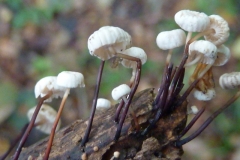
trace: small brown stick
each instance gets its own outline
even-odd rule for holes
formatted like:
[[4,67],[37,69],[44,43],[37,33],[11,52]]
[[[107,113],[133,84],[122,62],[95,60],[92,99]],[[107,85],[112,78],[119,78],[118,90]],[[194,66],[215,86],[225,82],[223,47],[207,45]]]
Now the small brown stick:
[[51,149],[54,137],[56,129],[57,126],[62,112],[65,105],[65,103],[67,99],[68,95],[70,91],[70,88],[68,88],[65,92],[62,100],[58,111],[57,116],[55,119],[53,126],[51,130],[51,133],[48,141],[47,148],[45,152],[44,157],[43,159],[45,160],[49,160],[48,159]]

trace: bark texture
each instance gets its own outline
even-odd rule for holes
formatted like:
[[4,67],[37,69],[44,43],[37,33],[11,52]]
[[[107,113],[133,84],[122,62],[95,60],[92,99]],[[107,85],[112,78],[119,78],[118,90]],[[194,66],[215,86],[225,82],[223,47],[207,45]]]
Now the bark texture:
[[[130,113],[125,120],[120,139],[116,142],[113,140],[116,132],[116,124],[113,120],[116,108],[116,106],[104,111],[98,111],[95,116],[92,129],[89,140],[84,149],[79,146],[87,125],[87,121],[82,120],[78,120],[73,123],[72,124],[56,133],[49,159],[54,160],[67,160],[65,159],[77,160],[81,159],[96,160],[122,159],[146,160],[180,159],[183,152],[182,148],[177,148],[174,146],[174,142],[187,123],[187,102],[185,102],[180,106],[172,106],[173,109],[168,114],[161,117],[154,128],[146,135],[141,135],[141,132],[149,125],[149,121],[154,117],[156,111],[152,110],[152,104],[155,98],[154,89],[147,89],[138,93],[137,93],[133,100],[131,105],[136,115],[140,128],[138,131]],[[34,159],[41,158],[45,151],[48,139],[45,139],[27,148],[23,149],[19,159],[25,160],[28,159]],[[121,152],[119,158],[112,158],[115,151]]]

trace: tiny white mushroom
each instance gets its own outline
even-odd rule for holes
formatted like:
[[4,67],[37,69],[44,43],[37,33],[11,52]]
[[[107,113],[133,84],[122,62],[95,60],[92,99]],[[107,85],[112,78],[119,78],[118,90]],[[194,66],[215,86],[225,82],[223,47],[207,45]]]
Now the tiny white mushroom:
[[[138,47],[132,47],[128,49],[126,49],[123,53],[123,54],[138,58],[141,60],[142,65],[146,63],[147,59],[147,56],[144,50]],[[127,59],[123,59],[122,62],[121,62],[124,67],[131,68],[136,68],[137,66],[136,67],[137,63],[134,61],[132,61]]]
[[169,50],[168,55],[166,59],[166,63],[168,64],[170,62],[172,51],[174,48],[179,47],[185,44],[186,39],[186,35],[184,31],[181,29],[174,29],[176,30],[168,31],[164,31],[159,33],[156,39],[156,42],[159,48],[165,50]]
[[64,72],[59,73],[57,77],[57,85],[61,86],[62,87],[66,87],[65,92],[63,96],[62,101],[59,108],[56,119],[55,118],[54,124],[52,128],[50,136],[47,147],[44,157],[46,159],[47,159],[50,153],[51,148],[55,132],[55,129],[57,124],[59,120],[65,104],[67,98],[70,92],[71,87],[72,88],[75,88],[79,86],[80,87],[85,87],[84,80],[84,78],[82,74],[78,72],[66,71],[62,71]]
[[[142,65],[146,63],[147,59],[147,56],[144,50],[138,47],[132,47],[128,49],[126,49],[123,53],[123,54],[138,58],[141,60]],[[132,74],[132,76],[130,80],[130,87],[133,82],[135,77],[137,68],[137,64],[136,61],[129,60],[127,59],[123,59],[121,62],[121,63],[124,67],[131,68],[133,69]]]
[[96,109],[100,110],[103,109],[107,109],[111,107],[111,103],[108,99],[102,98],[98,98],[97,102]]
[[47,99],[46,98],[45,102],[51,102],[53,97],[54,98],[63,97],[64,93],[66,89],[65,87],[58,86],[56,82],[57,81],[57,77],[53,76],[48,76],[41,79],[36,83],[34,91],[35,92],[35,96],[36,98],[40,97],[44,97],[48,94],[52,95]]
[[120,155],[120,152],[119,151],[115,151],[113,154],[113,155],[110,160],[118,159]]
[[[35,121],[35,125],[36,129],[37,129],[44,133],[49,134],[51,133],[51,130],[55,119],[57,115],[57,112],[51,107],[49,105],[43,104],[39,112]],[[36,107],[29,109],[28,113],[27,111],[27,116],[29,120],[29,122],[32,118],[34,112],[36,108]],[[59,130],[61,122],[59,121],[58,125],[57,126],[56,130]]]
[[215,60],[217,57],[217,47],[212,43],[208,41],[202,40],[197,40],[199,41],[194,41],[194,42],[190,44],[189,49],[189,59],[194,58],[196,58],[190,62],[184,65],[186,66],[190,66],[199,62],[201,62],[207,64],[213,64]]
[[222,44],[228,39],[229,35],[229,28],[228,24],[223,18],[218,15],[213,15],[209,16],[210,20],[210,24],[206,30],[205,32],[207,31],[211,31],[204,35],[206,40],[210,41],[216,45],[220,45]]
[[120,154],[120,152],[119,151],[115,151],[113,155],[114,155],[115,158],[119,158]]
[[[31,131],[33,126],[34,126],[37,115],[44,101],[47,102],[47,101],[49,102],[54,98],[62,97],[63,96],[66,89],[65,87],[58,86],[56,83],[56,77],[52,76],[48,76],[41,79],[36,83],[34,91],[35,92],[35,96],[36,98],[41,97],[41,98],[38,103],[32,117],[26,130],[21,139],[17,149],[14,155],[14,159],[17,159],[19,156],[23,146],[25,143],[30,131]],[[53,125],[55,126],[55,128],[57,127],[57,123]]]
[[131,36],[126,32],[122,29],[118,27],[109,26],[106,26],[102,27],[91,35],[90,36],[88,40],[88,47],[90,54],[96,56],[102,60],[107,60],[115,56],[117,54],[115,53],[120,53],[131,46]]
[[216,96],[216,92],[215,92],[214,88],[210,88],[209,90],[208,88],[206,93],[201,92],[203,91],[196,90],[193,92],[195,93],[193,93],[195,98],[201,101],[208,101],[212,99]]
[[185,32],[181,29],[177,29],[169,31],[164,31],[159,33],[156,39],[156,42],[159,48],[163,50],[167,50],[182,46],[183,45],[184,45],[186,40],[186,36]]
[[186,10],[182,10],[176,13],[174,18],[176,23],[183,29],[189,32],[201,32],[205,30],[208,26],[210,22],[210,20],[208,16],[204,13],[196,12],[197,11]]
[[[102,72],[104,67],[105,60],[107,60],[111,58],[117,58],[117,60],[115,59],[114,67],[118,65],[119,61],[120,58],[127,59],[129,59],[135,61],[139,64],[140,60],[137,58],[129,56],[122,54],[122,52],[131,46],[131,36],[126,32],[120,28],[111,26],[105,26],[103,27],[102,27],[91,35],[90,36],[88,40],[88,47],[90,54],[97,57],[102,60],[101,65],[99,68],[98,75],[97,85],[95,91],[96,91],[94,97],[93,103],[88,125],[84,136],[82,141],[81,142],[81,147],[83,147],[88,140],[91,129],[92,124],[96,107],[96,104],[98,96],[98,92],[100,85]],[[140,75],[141,71],[140,65],[138,65],[139,68],[136,75],[136,80],[139,80]],[[139,82],[136,82],[135,86],[137,86]]]
[[125,84],[121,84],[123,85],[120,85],[112,90],[112,98],[117,101],[121,99],[122,98],[126,104],[127,101],[126,96],[127,95],[129,94],[131,90],[129,86]]
[[189,49],[189,59],[194,58],[194,59],[186,64],[185,63],[185,67],[190,66],[199,62],[207,65],[202,68],[199,69],[197,74],[195,73],[193,73],[199,76],[197,77],[202,77],[213,65],[217,57],[217,47],[212,43],[208,41],[202,40],[197,40],[199,41],[194,41],[194,42],[190,44]]
[[[174,17],[175,21],[180,27],[186,31],[188,31],[188,36],[187,34],[186,42],[188,42],[191,38],[192,32],[202,32],[209,26],[210,22],[210,18],[204,13],[196,12],[197,11],[186,10],[182,10],[178,12],[177,12]],[[197,40],[197,37],[196,38]]]
[[199,110],[198,110],[197,106],[191,106],[191,110],[188,111],[188,114],[197,114]]
[[222,87],[220,88],[227,89],[234,89],[239,88],[240,84],[240,72],[233,72],[229,73],[226,73],[220,76],[219,81],[219,85]]

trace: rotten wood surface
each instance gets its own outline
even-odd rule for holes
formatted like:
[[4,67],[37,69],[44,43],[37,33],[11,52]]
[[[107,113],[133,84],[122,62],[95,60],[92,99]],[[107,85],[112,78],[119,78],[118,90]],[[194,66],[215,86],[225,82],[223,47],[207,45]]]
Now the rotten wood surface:
[[[117,125],[113,120],[117,104],[116,106],[104,111],[98,111],[95,116],[92,129],[89,140],[84,149],[80,148],[80,143],[87,126],[87,121],[82,120],[78,120],[73,123],[72,124],[56,133],[49,159],[54,160],[67,160],[65,159],[77,160],[82,159],[82,157],[85,153],[88,160],[108,160],[112,158],[115,151],[120,152],[120,156],[118,159],[151,160],[170,159],[180,159],[183,152],[182,148],[177,148],[174,146],[174,142],[187,123],[187,102],[185,102],[180,106],[175,106],[172,111],[160,118],[155,127],[146,135],[141,135],[141,133],[149,124],[149,122],[154,115],[156,111],[153,111],[152,103],[155,97],[154,89],[147,89],[136,94],[131,105],[135,113],[141,130],[136,130],[135,124],[132,117],[129,113],[123,125],[120,139],[116,142],[113,140],[115,135]],[[44,139],[33,145],[27,148],[24,148],[19,159],[23,160],[30,159],[41,159],[41,157],[45,151],[48,139]]]

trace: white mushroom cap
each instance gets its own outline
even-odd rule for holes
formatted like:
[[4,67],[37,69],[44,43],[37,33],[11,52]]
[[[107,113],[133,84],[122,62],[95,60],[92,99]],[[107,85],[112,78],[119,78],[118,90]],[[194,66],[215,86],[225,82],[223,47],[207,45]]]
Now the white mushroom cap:
[[204,13],[197,12],[195,11],[186,10],[182,10],[176,13],[174,18],[176,23],[183,29],[189,32],[201,32],[207,28],[210,22],[209,17]]
[[[138,47],[132,47],[130,48],[125,50],[123,53],[124,54],[134,57],[139,58],[141,60],[142,66],[147,60],[147,56],[144,50]],[[134,61],[129,60],[127,59],[123,59],[121,62],[124,67],[131,68],[136,68],[137,63]]]
[[107,109],[111,107],[111,103],[108,99],[102,98],[98,98],[96,108],[99,109]]
[[121,84],[123,85],[120,85],[112,90],[112,98],[117,101],[118,100],[125,96],[129,94],[131,90],[129,86],[125,84]]
[[181,29],[174,29],[176,30],[168,31],[164,31],[159,33],[156,39],[156,42],[159,48],[165,50],[172,49],[178,47],[179,47],[185,44],[186,39],[186,35],[184,31]]
[[199,41],[195,41],[189,45],[189,58],[191,58],[197,56],[199,54],[203,54],[203,58],[199,60],[202,62],[201,63],[209,64],[213,64],[217,56],[216,51],[217,53],[217,47],[212,43],[208,41],[202,40],[197,40]]
[[227,63],[230,58],[230,52],[229,48],[224,45],[221,45],[217,47],[217,57],[215,61],[213,66],[221,66]]
[[57,84],[60,86],[68,88],[77,88],[78,86],[81,87],[85,87],[84,78],[84,77],[81,73],[77,72],[69,71],[62,71],[62,72],[58,74],[57,79]]
[[219,81],[219,85],[222,87],[220,88],[227,89],[232,89],[239,88],[240,82],[240,72],[233,72],[229,73],[226,73],[220,76]]
[[63,96],[66,89],[65,87],[58,86],[57,83],[57,77],[53,76],[48,76],[46,77],[45,77],[41,79],[36,83],[34,91],[35,92],[35,96],[36,98],[40,97],[38,96],[43,97],[51,91],[53,92],[53,95],[51,97],[44,101],[47,102],[51,102],[52,98],[64,97]]
[[[42,132],[48,134],[52,133],[51,132],[52,127],[54,123],[55,119],[57,115],[57,112],[51,107],[49,105],[43,104],[40,109],[36,119],[35,122],[35,124],[37,124],[36,128]],[[36,108],[35,106],[34,108],[32,108],[28,111],[27,116],[29,120],[29,122],[32,118],[34,112]],[[56,130],[59,130],[61,122],[59,121],[58,125],[57,126]]]
[[210,41],[216,45],[220,45],[222,44],[228,39],[229,35],[229,27],[227,22],[221,17],[217,15],[212,15],[208,17],[210,18],[210,24],[208,28],[207,29],[207,30],[212,29],[214,30],[214,33],[210,33],[204,36],[206,40]]
[[102,60],[107,60],[113,57],[116,53],[120,53],[131,46],[131,36],[126,32],[122,29],[118,27],[109,26],[105,26],[103,27],[102,27],[91,35],[90,36],[88,40],[88,47],[90,54],[96,56]]
[[208,89],[206,93],[202,93],[204,92],[197,90],[193,91],[195,92],[193,93],[195,98],[201,101],[208,101],[212,99],[216,96],[216,93],[214,89],[212,88],[210,89]]

